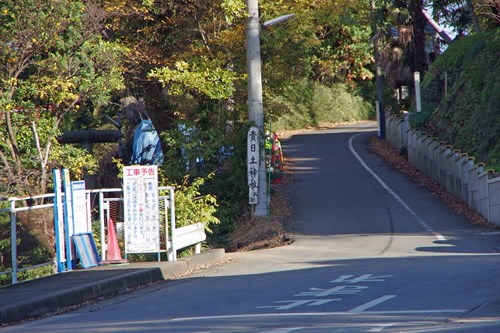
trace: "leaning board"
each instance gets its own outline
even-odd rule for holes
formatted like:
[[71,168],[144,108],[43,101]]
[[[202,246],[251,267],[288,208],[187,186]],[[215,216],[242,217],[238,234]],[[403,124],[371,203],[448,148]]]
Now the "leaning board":
[[93,267],[99,265],[101,260],[96,247],[95,242],[93,238],[92,233],[88,232],[73,235],[73,240],[76,250],[78,256],[83,267],[88,268]]

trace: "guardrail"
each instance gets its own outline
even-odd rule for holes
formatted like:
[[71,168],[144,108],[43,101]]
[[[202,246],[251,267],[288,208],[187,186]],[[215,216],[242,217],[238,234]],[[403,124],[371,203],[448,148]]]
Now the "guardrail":
[[409,127],[408,114],[397,115],[386,113],[386,138],[388,143],[397,150],[407,150],[408,160],[419,169],[445,188],[450,193],[465,203],[472,209],[480,214],[493,224],[500,226],[500,176],[492,170],[487,170],[483,163],[476,163],[473,157],[439,141],[420,130]]
[[[0,272],[0,275],[7,274],[11,274],[11,279],[12,283],[17,283],[18,273],[24,271],[40,267],[54,265],[53,261],[26,267],[19,269],[18,267],[17,234],[18,230],[17,221],[17,213],[22,212],[30,212],[36,210],[51,208],[54,206],[53,202],[49,203],[33,205],[32,203],[37,201],[50,200],[54,199],[54,193],[29,197],[22,198],[16,197],[9,198],[4,201],[8,201],[9,208],[4,209],[0,209],[0,213],[7,213],[10,217],[10,227],[11,263],[11,270]],[[18,207],[17,204],[20,200],[26,202],[22,207]]]
[[[173,261],[177,260],[177,251],[191,245],[195,245],[195,253],[201,253],[201,244],[206,238],[203,223],[198,223],[176,229],[176,225],[174,189],[168,186],[158,188],[160,193],[167,191],[169,195],[164,195],[158,196],[161,203],[160,208],[162,211],[159,215],[161,219],[160,223],[164,226],[164,245],[160,252],[166,252],[169,261]],[[17,233],[18,229],[18,222],[17,213],[25,211],[30,211],[42,209],[50,209],[53,216],[54,203],[55,193],[28,197],[15,197],[9,198],[4,201],[8,202],[9,208],[0,209],[0,213],[9,214],[10,218],[11,269],[1,272],[0,275],[10,274],[12,284],[18,283],[18,273],[24,271],[40,267],[53,265],[55,269],[55,261],[43,263],[21,268],[17,267],[19,258]],[[106,259],[106,224],[111,217],[115,217],[120,214],[112,209],[123,203],[122,189],[118,188],[106,189],[86,190],[86,201],[88,214],[87,219],[91,221],[91,212],[96,209],[99,213],[101,256],[102,261]],[[52,228],[51,232],[55,232],[53,223]],[[24,202],[21,208],[19,202]],[[160,253],[158,253],[158,258],[160,261]]]

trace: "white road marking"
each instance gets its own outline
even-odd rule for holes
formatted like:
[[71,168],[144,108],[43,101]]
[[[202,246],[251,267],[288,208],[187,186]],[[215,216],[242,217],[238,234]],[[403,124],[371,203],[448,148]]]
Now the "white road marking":
[[[358,313],[346,312],[317,312],[295,313],[272,313],[250,314],[220,315],[216,316],[185,317],[170,319],[171,322],[201,321],[206,320],[250,319],[261,318],[288,317],[306,317],[323,316],[321,317],[330,316],[351,316]],[[422,315],[429,314],[427,315],[449,313],[463,313],[469,310],[461,309],[442,309],[440,310],[406,310],[384,311],[365,311],[360,314],[367,315]]]
[[270,331],[265,331],[262,333],[287,333],[299,330],[305,329],[307,327],[295,327],[293,328],[281,328]]
[[395,295],[387,295],[371,301],[355,308],[349,311],[351,313],[361,313],[368,309],[373,307],[384,302],[393,298],[397,296]]
[[397,323],[386,323],[388,324],[383,324],[375,325],[378,327],[374,328],[373,328],[367,331],[368,332],[372,333],[373,332],[381,332],[385,329],[389,327],[395,326],[399,324]]
[[354,295],[360,293],[364,290],[368,288],[367,286],[338,286],[333,288],[328,289],[316,288],[310,288],[309,291],[306,291],[293,295],[298,297],[305,296],[309,296],[324,297],[332,295]]
[[364,274],[358,277],[354,278],[352,277],[355,275],[342,275],[338,278],[329,282],[333,283],[349,283],[370,282],[383,282],[387,281],[385,279],[393,276],[394,275],[375,276],[372,274]]
[[452,313],[463,313],[468,311],[470,310],[462,309],[442,309],[438,310],[405,310],[383,311],[368,311],[362,312],[362,314],[383,315],[388,314],[386,315],[410,314],[408,315],[417,314],[431,314]]
[[445,237],[439,233],[435,231],[414,211],[410,208],[408,204],[400,197],[379,177],[364,161],[355,150],[352,143],[353,139],[357,136],[361,135],[361,133],[353,136],[349,138],[348,144],[349,148],[353,154],[357,159],[362,166],[367,170],[388,193],[392,195],[395,200],[402,205],[404,209],[408,211],[410,214],[418,223],[424,230],[434,235],[436,239],[442,241],[446,241]]
[[276,310],[287,310],[304,305],[311,306],[319,306],[327,303],[333,301],[340,301],[341,299],[311,299],[307,300],[291,300],[277,301],[274,303],[289,303],[291,304],[280,306],[260,306],[255,308],[273,308]]

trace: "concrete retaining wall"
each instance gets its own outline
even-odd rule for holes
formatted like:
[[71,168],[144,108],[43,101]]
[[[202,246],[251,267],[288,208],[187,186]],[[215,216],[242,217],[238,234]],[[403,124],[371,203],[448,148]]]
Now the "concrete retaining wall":
[[386,141],[393,147],[399,151],[406,150],[408,155],[408,160],[419,169],[444,187],[452,194],[495,225],[500,226],[500,175],[492,170],[486,170],[484,163],[476,163],[473,158],[445,144],[415,128],[410,128],[408,114],[398,115],[386,113]]

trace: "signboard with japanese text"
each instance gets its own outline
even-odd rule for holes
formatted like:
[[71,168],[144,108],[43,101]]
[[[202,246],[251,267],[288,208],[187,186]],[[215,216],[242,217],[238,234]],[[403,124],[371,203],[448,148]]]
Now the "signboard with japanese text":
[[143,166],[126,166],[123,170],[124,208],[125,253],[144,253],[159,252],[160,248],[160,238],[158,198],[158,175],[157,166],[153,165],[147,165]]
[[260,161],[259,136],[259,128],[255,126],[250,128],[248,133],[247,140],[247,171],[249,191],[249,204],[258,204],[258,173]]
[[71,184],[72,209],[73,223],[74,234],[77,234],[91,232],[91,228],[88,217],[87,210],[86,196],[85,192],[86,188],[85,181],[72,181]]

